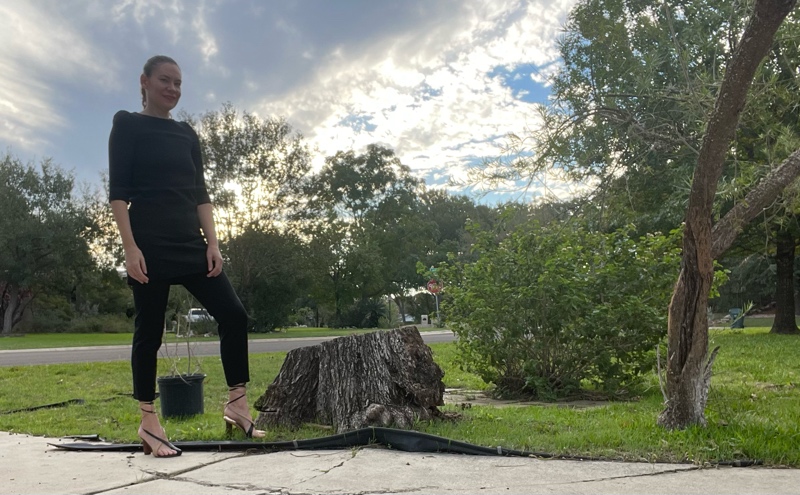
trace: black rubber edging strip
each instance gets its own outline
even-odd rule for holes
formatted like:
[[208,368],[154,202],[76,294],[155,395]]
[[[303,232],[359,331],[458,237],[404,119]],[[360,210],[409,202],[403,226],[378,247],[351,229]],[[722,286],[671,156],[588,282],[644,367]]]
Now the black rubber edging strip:
[[30,412],[39,410],[44,409],[56,408],[61,407],[65,407],[69,405],[81,405],[85,403],[85,399],[72,399],[65,401],[61,402],[30,407],[13,410],[5,411],[0,412],[0,415],[4,415],[17,413],[22,412]]
[[[12,410],[6,411],[0,411],[0,415],[4,415],[25,412],[31,412],[43,409],[48,409],[52,408],[65,407],[71,405],[81,405],[85,404],[85,400],[81,398],[76,398],[60,402]],[[101,403],[126,397],[132,397],[132,393],[119,393],[114,396],[99,400]],[[156,399],[159,394],[156,392]]]
[[[312,439],[270,442],[238,441],[200,441],[172,442],[183,451],[271,451],[338,449],[380,444],[390,448],[406,452],[445,453],[490,456],[505,456],[584,461],[609,461],[609,459],[581,456],[557,455],[548,453],[518,450],[499,447],[485,447],[420,432],[380,427],[368,427],[344,433]],[[82,442],[59,444],[48,444],[61,449],[75,451],[100,451],[137,452],[141,450],[141,444],[95,444]],[[763,464],[758,460],[720,461],[712,464],[736,467],[745,467]]]
[[[480,446],[420,432],[380,427],[369,427],[335,435],[311,439],[275,442],[231,441],[205,441],[173,442],[179,449],[197,451],[241,451],[264,450],[271,451],[331,449],[380,444],[406,452],[434,452],[474,455],[489,455],[531,457],[550,459],[596,461],[614,461],[608,459],[582,456],[557,455],[548,453],[507,449],[500,447],[493,448]],[[75,442],[64,444],[48,444],[61,449],[73,451],[105,451],[136,452],[142,449],[140,444],[95,444],[83,442]],[[78,398],[56,403],[0,412],[0,415],[85,404],[85,400]],[[761,460],[741,459],[743,460],[721,461],[709,464],[718,466],[747,467],[764,464]],[[64,438],[102,441],[98,435],[71,435]],[[103,401],[133,396],[128,393],[120,393]]]

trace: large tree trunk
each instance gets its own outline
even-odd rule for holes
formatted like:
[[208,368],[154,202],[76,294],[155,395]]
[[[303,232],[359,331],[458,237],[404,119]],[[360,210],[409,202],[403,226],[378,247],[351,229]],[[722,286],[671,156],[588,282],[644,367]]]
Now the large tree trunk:
[[294,427],[313,421],[331,425],[339,432],[370,426],[395,426],[409,429],[417,419],[429,419],[440,416],[437,406],[443,405],[443,372],[433,360],[431,352],[414,326],[391,330],[337,338],[315,346],[301,348],[290,351],[277,377],[255,404],[255,408],[260,411],[255,423],[259,427],[283,426]]
[[3,310],[3,324],[1,334],[5,335],[10,334],[13,328],[22,320],[26,307],[33,298],[29,291],[23,290],[17,285],[12,283],[7,283],[0,295],[3,299],[3,303],[0,306]]
[[750,20],[726,70],[713,111],[709,119],[693,180],[686,214],[681,272],[675,287],[669,310],[666,386],[667,400],[665,409],[659,417],[658,423],[669,428],[685,428],[692,425],[706,425],[704,414],[715,352],[708,359],[708,327],[707,316],[708,298],[713,278],[713,256],[711,227],[713,202],[726,155],[741,113],[756,69],[770,48],[777,29],[794,6],[796,0],[757,0]]
[[8,299],[5,305],[3,317],[3,323],[2,334],[9,334],[14,324],[14,315],[16,311],[16,306],[18,303],[18,298],[16,292],[16,287],[12,285],[8,294]]
[[794,267],[796,243],[794,237],[790,231],[782,229],[776,235],[776,288],[775,292],[776,306],[775,318],[770,333],[783,334],[796,334],[800,332],[796,323],[794,288]]

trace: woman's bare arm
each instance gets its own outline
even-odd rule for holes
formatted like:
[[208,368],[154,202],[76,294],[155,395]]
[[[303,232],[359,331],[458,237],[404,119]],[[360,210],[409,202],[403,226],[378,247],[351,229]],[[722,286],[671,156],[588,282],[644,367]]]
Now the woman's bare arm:
[[216,236],[215,226],[213,218],[213,205],[210,203],[205,203],[197,206],[197,210],[200,223],[208,245],[207,251],[208,277],[217,277],[222,271],[223,260],[219,248],[218,240]]
[[122,200],[112,200],[110,203],[112,211],[123,245],[125,256],[125,262],[128,275],[137,281],[144,284],[148,282],[146,263],[143,255],[136,243],[132,231],[127,203]]

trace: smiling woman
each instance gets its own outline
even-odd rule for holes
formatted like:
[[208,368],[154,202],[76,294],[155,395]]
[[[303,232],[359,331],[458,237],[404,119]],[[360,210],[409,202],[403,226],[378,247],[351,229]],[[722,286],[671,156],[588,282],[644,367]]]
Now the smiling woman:
[[144,66],[143,73],[140,77],[143,109],[142,114],[163,118],[171,118],[170,112],[177,104],[181,95],[181,85],[182,81],[180,68],[172,58],[161,55],[150,58]]
[[218,323],[221,358],[230,395],[223,412],[224,422],[237,426],[249,436],[263,436],[265,432],[254,430],[245,395],[245,384],[250,380],[247,337],[247,313],[222,269],[223,260],[219,249],[210,198],[205,185],[202,157],[198,136],[189,123],[172,121],[171,114],[181,96],[181,70],[172,58],[160,55],[148,59],[140,76],[143,110],[137,113],[117,111],[109,140],[109,200],[124,248],[127,278],[133,292],[136,315],[131,358],[134,397],[138,400],[143,419],[138,433],[142,440],[145,453],[160,457],[180,456],[181,451],[169,442],[154,407],[158,351],[162,343],[166,307],[171,285],[183,285],[208,311]]

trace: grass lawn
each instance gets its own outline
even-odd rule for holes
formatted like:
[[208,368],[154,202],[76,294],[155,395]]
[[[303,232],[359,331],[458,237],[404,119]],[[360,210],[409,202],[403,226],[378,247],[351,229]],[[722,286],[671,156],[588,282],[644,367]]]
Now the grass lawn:
[[[30,333],[19,336],[13,336],[0,338],[0,350],[10,350],[52,348],[97,346],[112,345],[130,345],[133,333],[40,333]],[[376,331],[373,329],[336,329],[309,327],[290,327],[279,332],[263,333],[249,333],[249,339],[269,339],[339,336]],[[215,335],[211,337],[191,337],[191,341],[206,341],[217,338]],[[418,326],[419,331],[423,332],[442,329],[433,326],[427,327]],[[172,333],[167,333],[167,343],[173,342],[176,336]]]
[[[579,455],[624,460],[707,463],[745,459],[761,460],[767,465],[800,467],[800,337],[767,334],[769,328],[748,328],[743,331],[711,331],[711,345],[720,345],[707,411],[708,427],[669,432],[655,425],[657,415],[662,409],[662,399],[655,375],[646,378],[646,389],[637,400],[581,409],[564,405],[503,407],[477,406],[463,410],[455,404],[443,408],[463,413],[459,422],[419,422],[415,429],[476,444],[569,455]],[[51,436],[98,433],[106,439],[122,442],[135,442],[139,415],[135,402],[124,394],[130,394],[130,374],[128,362],[16,367],[0,367],[0,430]],[[226,391],[219,358],[202,358],[203,368],[208,375],[205,385],[205,414],[193,418],[163,421],[171,438],[175,440],[208,440],[225,438],[221,411]],[[436,361],[445,369],[445,386],[481,390],[488,386],[477,377],[461,371],[453,364],[455,349],[454,344],[432,344]],[[271,353],[251,356],[251,400],[255,400],[277,374],[285,354]],[[267,441],[307,438],[329,435],[331,431],[310,426],[295,430],[269,430]],[[1,414],[5,411],[80,398],[86,403],[61,408]]]

